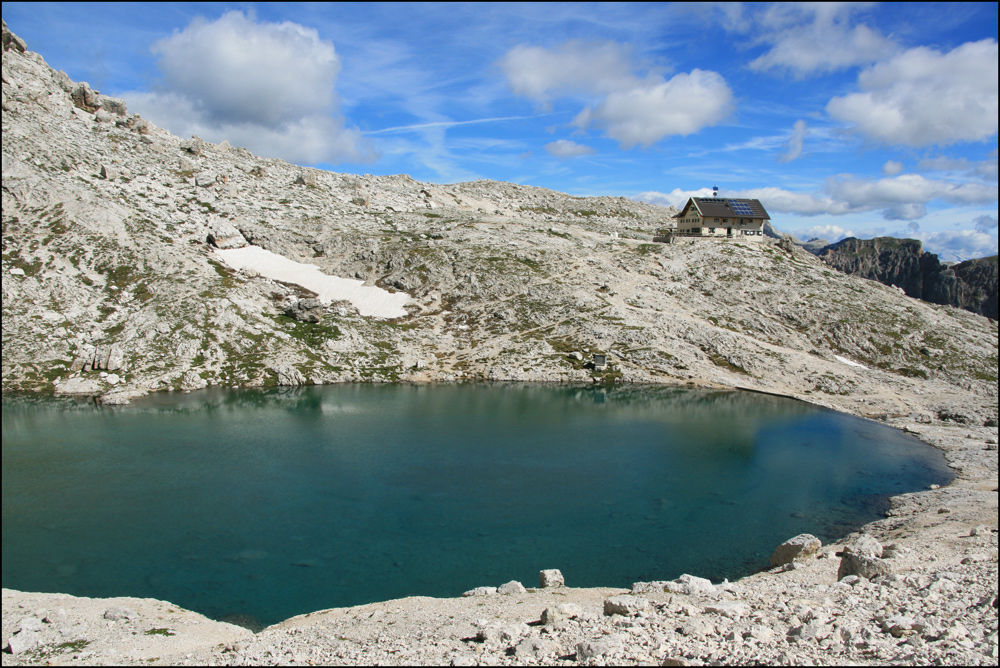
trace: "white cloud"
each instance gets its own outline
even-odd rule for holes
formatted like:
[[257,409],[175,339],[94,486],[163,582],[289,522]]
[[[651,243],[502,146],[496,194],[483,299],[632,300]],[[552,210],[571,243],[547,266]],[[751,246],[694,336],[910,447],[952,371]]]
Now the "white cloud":
[[706,188],[690,191],[684,191],[678,188],[668,193],[662,193],[654,191],[648,191],[640,193],[632,199],[660,206],[668,207],[672,206],[679,209],[683,207],[690,197],[710,197],[714,194],[712,189]]
[[896,176],[900,174],[904,171],[904,166],[901,162],[889,160],[882,166],[882,173],[886,176]]
[[793,213],[809,216],[825,214],[840,215],[851,213],[851,208],[844,202],[839,202],[828,196],[822,196],[814,194],[793,192],[776,187],[766,187],[762,188],[740,191],[733,196],[759,199],[768,211],[772,213]]
[[854,232],[848,229],[835,225],[821,225],[798,231],[795,235],[802,240],[823,239],[832,243],[842,239],[855,236]]
[[718,124],[730,114],[732,109],[732,94],[723,77],[716,72],[694,69],[690,74],[680,73],[669,80],[657,83],[645,82],[629,90],[612,93],[595,106],[586,108],[572,122],[583,130],[591,125],[602,128],[608,136],[618,141],[626,149],[641,145],[645,148],[669,135],[689,135],[703,128]]
[[782,163],[786,163],[796,159],[801,155],[804,137],[807,129],[806,123],[801,119],[796,121],[793,127],[792,134],[786,145],[786,153],[780,157],[778,161]]
[[548,105],[554,97],[581,96],[591,98],[592,102],[577,115],[572,123],[583,130],[594,125],[627,149],[640,145],[646,147],[670,135],[688,135],[723,121],[733,111],[732,93],[722,76],[715,72],[696,69],[665,79],[662,75],[651,72],[641,79],[634,72],[636,68],[625,48],[612,42],[591,43],[572,41],[552,49],[518,46],[508,52],[499,62],[513,92]]
[[971,161],[965,158],[954,159],[945,157],[929,158],[921,160],[918,164],[919,169],[927,171],[938,171],[956,173],[984,178],[995,182],[998,177],[998,161],[995,154],[989,158],[981,161]]
[[845,202],[851,209],[858,210],[878,208],[885,206],[922,204],[935,200],[958,204],[985,203],[995,201],[999,194],[996,186],[973,182],[954,183],[949,181],[928,179],[918,174],[904,174],[894,177],[889,177],[873,181],[865,179],[849,178],[840,179],[834,178],[828,179],[825,189],[834,199]]
[[132,109],[181,136],[196,134],[212,141],[228,140],[235,145],[243,145],[260,154],[308,163],[370,160],[374,156],[357,129],[346,129],[343,119],[335,115],[338,102],[334,86],[342,65],[331,42],[320,40],[317,31],[288,21],[280,23],[258,22],[238,11],[230,11],[213,21],[195,19],[190,26],[152,45],[164,80],[156,93],[123,93]]
[[[905,220],[912,221],[924,217],[927,212],[926,206],[921,203],[908,202],[888,205],[883,211],[883,216],[889,220]],[[917,224],[912,222],[908,225],[911,229]]]
[[998,254],[998,245],[997,236],[973,230],[954,230],[915,235],[922,241],[925,250],[939,255],[940,259],[947,261],[959,261]]
[[[997,201],[997,186],[974,182],[955,182],[930,179],[914,174],[903,175],[873,180],[845,176],[828,178],[821,193],[794,192],[773,186],[732,192],[730,196],[759,199],[770,213],[796,214],[805,216],[828,215],[843,215],[879,210],[885,218],[891,220],[914,220],[924,217],[927,212],[926,205],[934,200],[954,204],[983,204]],[[657,193],[642,193],[636,199],[658,203],[646,197],[676,199],[686,193],[676,190],[668,196]]]
[[798,77],[816,73],[827,73],[853,66],[878,61],[892,54],[897,48],[894,43],[877,31],[864,25],[852,25],[852,14],[858,7],[849,3],[774,3],[757,17],[758,42],[772,45],[770,50],[750,63],[751,68],[758,71],[774,69],[787,71]]
[[593,154],[594,150],[588,146],[579,144],[570,140],[562,139],[545,145],[545,149],[552,155],[558,158],[570,158]]
[[925,47],[912,48],[864,71],[858,77],[859,92],[831,99],[826,108],[830,115],[840,121],[851,124],[856,131],[871,139],[889,144],[910,146],[947,145],[961,141],[981,141],[997,134],[998,126],[998,44],[992,39],[966,43],[945,54]]
[[626,48],[614,42],[591,42],[572,40],[552,49],[530,46],[517,46],[510,50],[500,61],[500,66],[506,76],[511,89],[515,94],[531,98],[547,106],[552,97],[577,94],[591,95],[604,94],[630,87],[635,83],[629,54]]

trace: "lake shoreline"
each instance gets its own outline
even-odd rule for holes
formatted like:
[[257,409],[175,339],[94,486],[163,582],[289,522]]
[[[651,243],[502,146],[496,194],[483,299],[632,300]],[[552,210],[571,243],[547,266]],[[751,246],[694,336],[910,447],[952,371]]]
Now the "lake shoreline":
[[[225,665],[266,665],[292,662],[422,664],[439,663],[520,664],[543,663],[571,656],[586,664],[658,663],[670,658],[692,665],[718,663],[838,664],[847,661],[865,664],[945,662],[955,664],[996,665],[997,513],[997,428],[949,424],[923,424],[902,416],[879,420],[942,450],[957,477],[945,487],[893,497],[887,515],[793,566],[753,574],[709,593],[677,594],[654,588],[638,593],[606,588],[530,589],[523,593],[457,598],[412,597],[299,615],[256,633],[151,599],[96,599],[8,590],[3,591],[3,642],[17,650],[19,638],[34,646],[2,657],[4,665],[43,663],[57,657],[60,663],[183,663]],[[837,583],[838,553],[864,535],[898,547],[891,558],[881,559],[891,567],[891,575],[846,585]],[[622,593],[644,607],[627,616],[604,614],[604,601]],[[543,611],[565,606],[576,615],[546,624],[539,624]],[[885,625],[893,616],[902,619],[906,628]]]

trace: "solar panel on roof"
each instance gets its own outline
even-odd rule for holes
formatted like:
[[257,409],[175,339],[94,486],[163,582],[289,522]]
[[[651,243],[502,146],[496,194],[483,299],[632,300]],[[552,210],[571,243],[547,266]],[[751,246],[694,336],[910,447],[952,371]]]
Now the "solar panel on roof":
[[750,205],[745,202],[741,202],[731,201],[730,204],[731,207],[736,214],[749,216],[753,215],[753,211]]

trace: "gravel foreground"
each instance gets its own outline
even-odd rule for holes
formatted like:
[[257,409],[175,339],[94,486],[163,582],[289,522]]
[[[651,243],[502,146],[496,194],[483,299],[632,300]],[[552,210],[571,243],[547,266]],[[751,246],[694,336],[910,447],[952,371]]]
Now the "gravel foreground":
[[[593,665],[714,665],[739,664],[822,665],[944,664],[949,665],[998,665],[997,491],[997,427],[917,425],[898,420],[893,424],[942,449],[958,477],[947,487],[894,497],[887,517],[814,554],[731,583],[713,583],[685,576],[671,582],[637,583],[631,589],[516,586],[489,582],[475,595],[445,599],[415,597],[299,615],[256,633],[151,599],[120,598],[98,599],[3,590],[3,665],[125,664],[240,665],[308,664]],[[870,578],[850,574],[837,581],[845,549],[859,557]]]

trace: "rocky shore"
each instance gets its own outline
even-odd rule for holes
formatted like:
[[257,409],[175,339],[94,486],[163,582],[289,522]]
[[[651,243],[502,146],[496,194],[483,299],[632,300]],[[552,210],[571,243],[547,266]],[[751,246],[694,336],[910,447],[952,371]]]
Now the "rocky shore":
[[[997,323],[967,311],[913,300],[895,288],[838,273],[807,252],[785,241],[652,242],[674,211],[619,197],[578,198],[538,188],[486,181],[443,186],[419,183],[406,176],[359,176],[304,169],[232,146],[176,137],[128,111],[124,104],[54,71],[3,24],[3,390],[94,396],[111,406],[154,391],[190,391],[209,386],[258,386],[345,382],[448,382],[468,380],[678,384],[738,388],[789,396],[905,429],[943,450],[958,478],[946,487],[895,498],[887,518],[812,554],[732,583],[707,583],[690,578],[617,590],[484,582],[482,594],[446,599],[412,598],[302,615],[256,633],[151,599],[97,599],[3,590],[2,664],[553,664],[898,664],[997,665]],[[302,286],[227,265],[218,251],[254,247],[369,288],[407,296],[404,317],[367,316],[351,299],[326,302]],[[595,368],[593,355],[607,356],[608,367]]]

